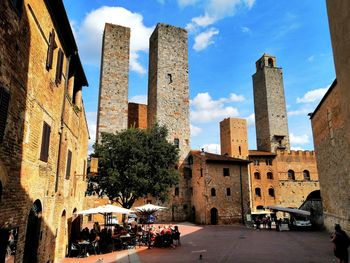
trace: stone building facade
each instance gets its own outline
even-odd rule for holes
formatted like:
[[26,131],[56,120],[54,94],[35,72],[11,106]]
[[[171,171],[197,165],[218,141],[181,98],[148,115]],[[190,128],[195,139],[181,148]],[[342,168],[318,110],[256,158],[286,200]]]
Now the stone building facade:
[[[0,262],[12,257],[15,262],[54,262],[65,256],[70,238],[74,237],[75,231],[80,224],[74,213],[84,207],[85,180],[89,136],[82,97],[82,87],[88,84],[82,67],[73,35],[62,1],[43,1],[26,0],[22,1],[0,1],[0,45],[1,49],[0,80],[0,253]],[[14,255],[6,255],[6,248],[9,232],[13,233],[17,242]]]
[[261,151],[270,151],[274,152],[278,149],[283,149],[288,150],[290,149],[287,117],[283,83],[282,69],[277,67],[275,57],[265,53],[256,63],[256,72],[253,76],[254,106],[255,112],[256,133],[257,141],[257,149]]
[[333,231],[334,223],[339,223],[345,230],[350,231],[350,196],[349,192],[350,182],[350,91],[350,77],[349,73],[350,63],[350,2],[345,0],[337,1],[331,1],[327,0],[327,8],[336,74],[336,79],[312,114],[311,118],[315,150],[317,154],[317,166],[319,171],[321,194],[323,202],[325,227],[330,231]]
[[199,224],[228,224],[244,222],[245,216],[249,211],[249,186],[248,165],[249,161],[241,159],[199,151],[191,151],[185,163],[185,167],[191,170],[191,187],[189,187],[189,194],[191,197],[191,215],[190,220]]
[[106,23],[103,35],[100,82],[96,136],[96,140],[99,141],[102,132],[114,133],[128,128],[128,91],[129,69],[130,37],[130,28],[120,26]]

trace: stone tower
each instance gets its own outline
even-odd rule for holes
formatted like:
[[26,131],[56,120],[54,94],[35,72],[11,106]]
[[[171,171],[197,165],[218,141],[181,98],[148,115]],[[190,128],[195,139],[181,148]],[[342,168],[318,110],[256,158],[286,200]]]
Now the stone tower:
[[96,137],[96,141],[99,141],[102,132],[114,133],[127,128],[128,122],[128,85],[129,63],[130,35],[130,28],[120,26],[106,23],[103,36],[101,63],[100,84],[98,110]]
[[221,150],[221,154],[236,158],[247,159],[249,154],[248,149],[248,140],[247,123],[246,119],[234,118],[227,118],[220,122],[220,136]]
[[181,28],[158,23],[150,39],[149,71],[148,90],[148,110],[147,114],[148,124],[149,128],[156,122],[167,127],[169,132],[169,141],[179,146],[180,152],[180,165],[190,151],[190,136],[189,113],[189,92],[188,69],[188,54],[187,31]]
[[278,149],[284,149],[289,150],[290,146],[288,128],[288,122],[287,117],[283,83],[283,77],[281,68],[276,67],[276,58],[265,53],[256,63],[256,72],[253,76],[254,106],[255,112],[256,133],[257,141],[257,149],[263,151],[269,151],[274,152]]

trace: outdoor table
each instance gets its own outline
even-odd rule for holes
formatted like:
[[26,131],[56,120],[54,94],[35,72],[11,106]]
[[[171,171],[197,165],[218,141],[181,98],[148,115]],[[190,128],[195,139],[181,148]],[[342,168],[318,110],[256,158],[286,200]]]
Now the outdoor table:
[[85,240],[79,242],[78,243],[80,247],[80,251],[78,257],[85,257],[89,256],[87,254],[87,249],[90,244],[90,242]]

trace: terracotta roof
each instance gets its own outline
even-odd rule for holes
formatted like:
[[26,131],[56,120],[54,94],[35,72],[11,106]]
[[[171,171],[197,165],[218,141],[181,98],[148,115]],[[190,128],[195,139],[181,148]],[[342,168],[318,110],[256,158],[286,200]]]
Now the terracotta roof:
[[263,151],[253,150],[249,150],[249,156],[276,156],[276,154],[272,152]]
[[[216,154],[205,152],[203,152],[205,154],[203,155],[207,163],[208,162],[231,162],[246,163],[250,163],[251,161],[243,159],[235,158],[223,155]],[[196,151],[192,150],[191,153],[194,155],[201,156],[202,152],[201,151]]]

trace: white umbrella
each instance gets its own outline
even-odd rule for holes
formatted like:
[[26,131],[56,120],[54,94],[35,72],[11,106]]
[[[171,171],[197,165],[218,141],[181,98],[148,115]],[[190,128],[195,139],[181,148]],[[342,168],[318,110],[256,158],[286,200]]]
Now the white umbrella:
[[167,209],[167,207],[164,207],[151,204],[147,204],[142,206],[136,207],[135,206],[134,211],[141,213],[146,213],[151,214],[155,212],[160,210]]
[[91,209],[83,210],[76,213],[79,214],[86,215],[89,214],[95,214],[100,213],[102,214],[113,213],[128,214],[133,212],[132,210],[117,206],[108,204],[109,205],[105,205],[94,208],[89,208]]

